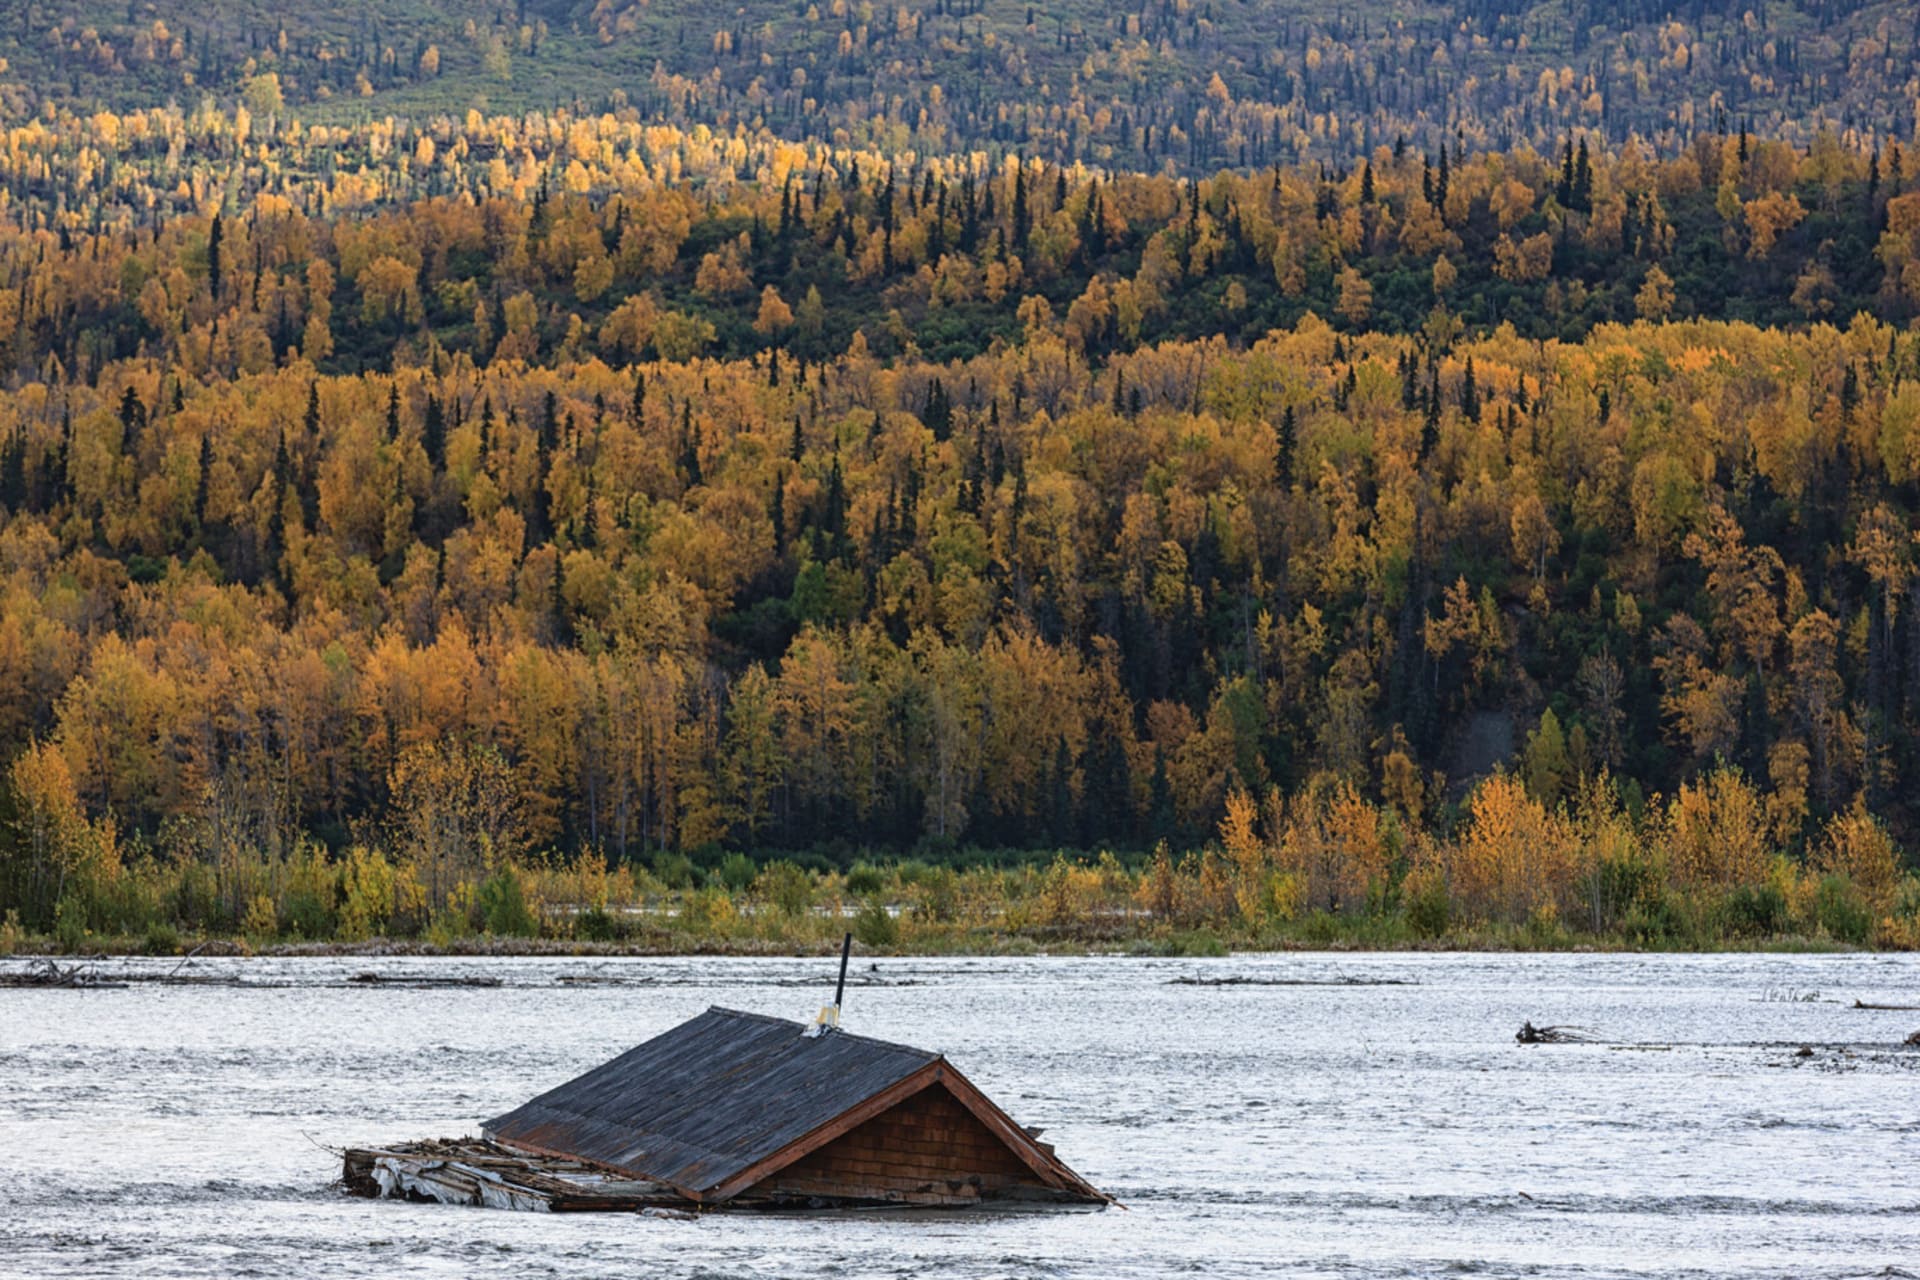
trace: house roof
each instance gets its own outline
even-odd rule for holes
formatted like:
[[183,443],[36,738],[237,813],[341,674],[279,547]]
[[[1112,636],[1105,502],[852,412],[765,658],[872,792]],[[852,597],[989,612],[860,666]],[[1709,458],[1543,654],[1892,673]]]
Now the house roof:
[[800,1023],[716,1007],[484,1124],[488,1137],[536,1149],[574,1155],[664,1181],[697,1199],[732,1182],[814,1133],[902,1086],[940,1060],[939,1055],[844,1032],[807,1037]]

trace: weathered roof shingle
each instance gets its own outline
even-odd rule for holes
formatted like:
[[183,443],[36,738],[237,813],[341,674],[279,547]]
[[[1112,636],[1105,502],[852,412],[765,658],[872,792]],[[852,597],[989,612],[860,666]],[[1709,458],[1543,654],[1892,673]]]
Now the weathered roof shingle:
[[938,1060],[937,1054],[841,1032],[807,1038],[803,1024],[716,1007],[484,1124],[487,1137],[548,1151],[567,1153],[664,1181],[694,1195],[709,1191]]

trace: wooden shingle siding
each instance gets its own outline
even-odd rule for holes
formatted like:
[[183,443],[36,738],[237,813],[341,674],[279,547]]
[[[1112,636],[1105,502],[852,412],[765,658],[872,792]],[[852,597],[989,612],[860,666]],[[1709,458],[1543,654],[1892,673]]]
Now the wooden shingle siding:
[[1041,1186],[1026,1165],[942,1086],[926,1089],[781,1170],[755,1188],[753,1194],[780,1197],[843,1197],[907,1203],[946,1204],[968,1203],[1022,1185]]

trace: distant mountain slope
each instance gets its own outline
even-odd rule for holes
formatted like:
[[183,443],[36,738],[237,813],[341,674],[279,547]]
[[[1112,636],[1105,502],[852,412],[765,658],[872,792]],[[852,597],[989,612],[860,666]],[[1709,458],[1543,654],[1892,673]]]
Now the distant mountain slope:
[[50,99],[62,105],[119,110],[205,96],[322,118],[623,104],[680,124],[764,124],[780,132],[930,153],[987,147],[1127,169],[1196,171],[1306,157],[1345,159],[1405,135],[1413,146],[1552,147],[1574,132],[1676,138],[1718,124],[1802,143],[1823,128],[1909,138],[1920,77],[1920,8],[1886,0],[1699,0],[1675,5],[1649,0],[1486,0],[1328,5],[1300,0],[1063,0],[921,0],[889,6],[828,0],[712,6],[687,0],[391,0],[225,0],[213,7],[195,0],[32,0],[0,25],[0,116],[21,120]]

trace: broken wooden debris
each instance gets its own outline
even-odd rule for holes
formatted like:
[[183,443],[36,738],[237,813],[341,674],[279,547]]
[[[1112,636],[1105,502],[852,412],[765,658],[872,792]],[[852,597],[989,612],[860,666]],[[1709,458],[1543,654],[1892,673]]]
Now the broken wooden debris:
[[666,1183],[581,1158],[551,1154],[483,1137],[412,1142],[375,1148],[350,1148],[343,1152],[342,1186],[356,1196],[532,1212],[628,1212],[650,1217],[689,1220],[712,1211],[884,1206],[890,1202],[847,1196],[769,1192],[739,1196],[721,1205],[708,1205],[687,1197]]
[[654,1211],[651,1216],[690,1216],[691,1203],[666,1184],[576,1158],[553,1156],[485,1139],[466,1138],[405,1143],[385,1147],[349,1149],[343,1153],[343,1183],[349,1192],[361,1196],[539,1212],[620,1211]]
[[1515,1038],[1518,1043],[1530,1045],[1591,1042],[1596,1037],[1590,1030],[1571,1026],[1553,1026],[1537,1027],[1529,1021],[1525,1021]]
[[231,940],[221,939],[204,939],[185,954],[169,973],[168,977],[175,977],[184,969],[190,966],[204,952],[210,952],[215,955],[232,957],[248,954],[239,944]]
[[106,978],[91,964],[62,965],[49,957],[32,961],[25,971],[0,975],[0,986],[81,989],[110,989],[127,987],[127,983]]

